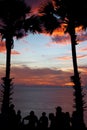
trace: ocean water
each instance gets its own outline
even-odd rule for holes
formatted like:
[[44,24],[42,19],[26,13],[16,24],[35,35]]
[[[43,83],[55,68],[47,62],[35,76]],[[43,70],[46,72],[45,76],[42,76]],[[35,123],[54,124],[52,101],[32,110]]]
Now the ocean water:
[[[14,102],[16,111],[20,109],[22,114],[22,117],[24,117],[29,114],[30,111],[33,110],[37,116],[39,118],[41,115],[43,111],[45,111],[47,115],[48,116],[50,112],[53,112],[55,115],[55,110],[57,106],[61,106],[63,112],[67,112],[67,111],[72,115],[73,110],[74,112],[74,106],[73,108],[74,103],[74,99],[73,92],[74,91],[72,87],[26,87],[20,86],[18,87],[14,87],[13,102]],[[85,111],[84,114],[85,123],[87,126],[87,111]],[[83,89],[85,94],[87,93],[87,88],[85,88]],[[84,100],[87,101],[87,96],[86,94]]]

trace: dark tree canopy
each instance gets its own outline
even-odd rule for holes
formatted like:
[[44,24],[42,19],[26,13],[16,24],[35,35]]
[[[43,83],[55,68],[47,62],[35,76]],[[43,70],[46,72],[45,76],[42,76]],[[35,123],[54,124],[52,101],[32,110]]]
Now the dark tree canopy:
[[26,14],[29,13],[30,13],[30,7],[25,4],[23,0],[2,0],[4,1],[0,1],[0,7],[1,5],[0,10],[0,17],[2,24],[1,26],[0,24],[0,32],[3,36],[3,38],[9,37],[7,36],[10,35],[11,37],[15,36],[19,37],[21,36],[23,32],[21,32],[23,28],[23,23],[26,17]]

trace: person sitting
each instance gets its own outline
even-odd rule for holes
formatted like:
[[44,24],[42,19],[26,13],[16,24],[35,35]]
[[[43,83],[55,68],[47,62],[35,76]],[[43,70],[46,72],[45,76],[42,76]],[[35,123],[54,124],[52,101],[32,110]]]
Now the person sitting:
[[28,128],[31,129],[35,129],[37,127],[38,123],[38,119],[34,112],[35,111],[30,111],[30,114],[22,119],[24,120],[28,120]]

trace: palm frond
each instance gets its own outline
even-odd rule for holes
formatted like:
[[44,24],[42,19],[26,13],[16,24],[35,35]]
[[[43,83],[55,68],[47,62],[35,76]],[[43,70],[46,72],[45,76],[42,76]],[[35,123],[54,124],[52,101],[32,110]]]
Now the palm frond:
[[34,15],[32,15],[32,16],[25,20],[24,24],[23,28],[24,26],[25,31],[28,31],[26,32],[30,31],[32,33],[37,33],[38,31],[38,33],[42,32],[42,26],[41,28],[42,25],[40,21],[40,18],[38,16]]
[[15,35],[18,39],[18,37],[22,37],[23,36],[23,32],[21,31],[23,27],[23,24],[27,14],[28,14],[32,11],[31,10],[30,6],[27,6],[24,1],[25,0],[4,0],[0,1],[0,8],[1,6],[0,11],[0,18],[3,24],[0,24],[0,33],[4,35],[3,36],[5,39],[9,32],[9,36],[10,34],[13,38]]
[[43,21],[43,25],[44,27],[46,32],[52,34],[55,29],[59,27],[60,27],[60,22],[58,22],[58,20],[52,15],[45,15],[41,17],[42,23]]
[[58,19],[58,17],[55,11],[55,8],[52,1],[50,2],[48,2],[42,5],[41,6],[39,9],[40,18],[42,23],[43,23],[43,27],[44,27],[46,32],[52,34],[52,33],[56,28],[60,27],[60,23]]

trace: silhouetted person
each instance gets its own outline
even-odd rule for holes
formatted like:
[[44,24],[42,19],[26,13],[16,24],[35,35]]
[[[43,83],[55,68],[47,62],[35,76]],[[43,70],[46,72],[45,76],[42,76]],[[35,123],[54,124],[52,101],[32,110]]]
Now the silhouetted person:
[[16,113],[14,107],[15,107],[14,104],[11,104],[9,108],[9,113],[12,118],[14,115],[16,115]]
[[64,118],[64,127],[66,130],[70,130],[71,126],[70,127],[71,118],[69,112],[66,112]]
[[[82,122],[80,120],[80,117],[77,111],[74,111],[72,114],[71,123],[72,121],[72,129],[79,129],[79,130],[83,129],[84,130],[85,128],[85,124]],[[80,122],[80,125],[79,123]]]
[[35,116],[34,111],[31,111],[29,115],[25,117],[24,116],[24,120],[28,120],[28,124],[27,127],[31,130],[36,128],[38,124],[38,119],[36,115]]
[[16,113],[14,107],[15,107],[14,104],[11,104],[9,108],[9,124],[8,124],[10,129],[17,127],[16,126]]
[[49,128],[51,130],[55,130],[56,129],[55,122],[55,118],[54,113],[49,113],[49,119],[50,123]]
[[47,117],[45,112],[42,112],[42,115],[39,120],[40,129],[42,129],[46,130],[48,127],[48,117]]
[[16,122],[17,128],[20,128],[22,124],[21,120],[22,120],[21,112],[22,111],[18,110],[16,116]]
[[64,126],[65,114],[66,113],[62,112],[62,109],[59,105],[56,109],[56,114],[55,119],[56,129],[61,129],[59,130],[64,129]]
[[76,111],[75,110],[72,114],[71,122],[72,124],[72,129],[78,129],[78,124],[79,126],[78,121],[78,116]]
[[0,114],[0,128],[1,130],[5,129],[8,125],[7,124],[7,120],[5,120],[4,116],[1,112]]

